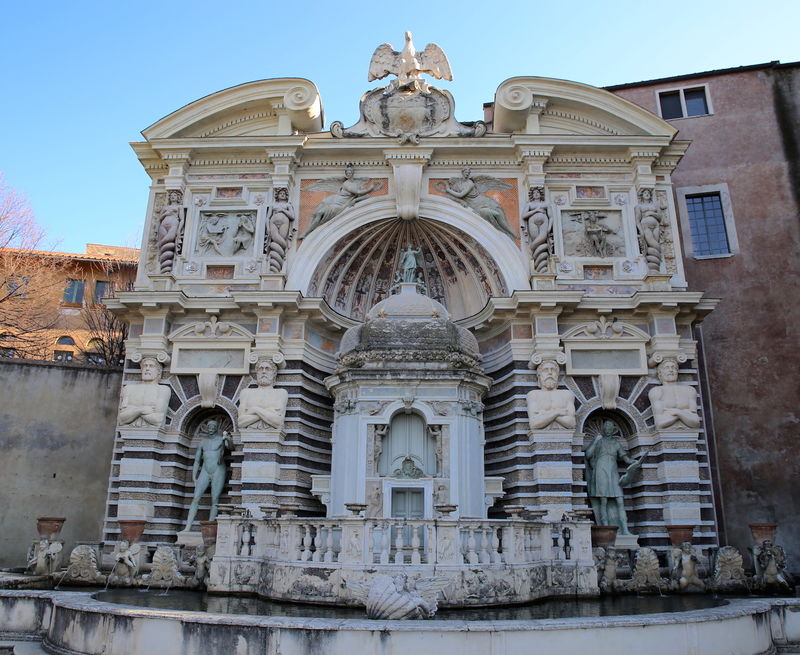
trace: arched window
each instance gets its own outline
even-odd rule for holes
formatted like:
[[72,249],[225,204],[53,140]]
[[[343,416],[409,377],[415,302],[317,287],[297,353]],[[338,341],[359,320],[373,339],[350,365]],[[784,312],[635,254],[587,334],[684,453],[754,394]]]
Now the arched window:
[[103,346],[103,342],[100,338],[96,338],[90,340],[87,345],[88,350],[89,349],[101,349]]
[[57,345],[64,346],[75,346],[75,342],[73,338],[69,336],[61,336],[57,341]]

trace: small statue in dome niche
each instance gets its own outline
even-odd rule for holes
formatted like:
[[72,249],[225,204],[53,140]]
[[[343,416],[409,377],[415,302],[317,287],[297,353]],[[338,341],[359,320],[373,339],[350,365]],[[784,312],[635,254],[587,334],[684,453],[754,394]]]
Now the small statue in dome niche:
[[[620,433],[619,427],[613,420],[604,420],[599,432],[586,450],[586,473],[587,491],[597,524],[603,526],[618,525],[620,535],[630,535],[624,506],[623,487],[628,485],[639,470],[647,453],[635,460],[627,455],[624,448],[617,438]],[[629,465],[622,477],[619,477],[617,461],[621,460]]]
[[549,258],[552,253],[551,233],[553,222],[550,213],[550,205],[544,200],[544,187],[534,186],[529,189],[529,201],[522,210],[521,217],[521,224],[527,226],[529,245],[534,270],[538,273],[546,273]]
[[279,187],[274,190],[274,201],[267,211],[268,237],[265,243],[265,251],[268,255],[268,264],[270,273],[280,273],[283,269],[286,259],[286,253],[290,242],[295,231],[291,224],[297,219],[293,206],[289,201],[289,193],[287,187]]
[[648,394],[652,408],[656,429],[660,430],[673,429],[697,429],[700,425],[700,420],[697,409],[697,395],[695,389],[690,386],[678,384],[678,363],[676,359],[666,358],[657,366],[657,375],[662,385],[651,388]]
[[497,178],[487,175],[473,175],[469,167],[463,167],[461,177],[454,177],[445,182],[436,182],[436,189],[446,193],[460,203],[472,210],[493,226],[513,239],[518,238],[512,231],[502,205],[484,193],[488,191],[513,189],[511,185]]
[[354,178],[354,166],[350,164],[346,167],[344,177],[337,177],[320,180],[306,187],[305,191],[330,191],[335,192],[322,200],[313,211],[310,223],[303,237],[307,237],[314,229],[336,217],[342,212],[357,203],[367,199],[370,194],[381,189],[384,184],[380,181],[372,181],[366,178]]
[[409,243],[406,249],[401,252],[398,264],[399,274],[403,282],[410,283],[417,282],[417,270],[422,267],[423,263],[422,255],[422,251],[420,247],[415,248]]

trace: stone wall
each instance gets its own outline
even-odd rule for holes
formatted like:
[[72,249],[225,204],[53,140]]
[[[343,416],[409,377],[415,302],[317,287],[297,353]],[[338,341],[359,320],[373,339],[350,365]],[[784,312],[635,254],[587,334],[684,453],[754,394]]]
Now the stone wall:
[[23,566],[27,549],[36,534],[35,518],[39,516],[61,516],[67,518],[62,534],[68,552],[75,540],[100,540],[114,437],[115,420],[119,399],[121,373],[117,371],[36,361],[0,360],[0,450],[0,504],[2,511],[0,522],[0,567]]

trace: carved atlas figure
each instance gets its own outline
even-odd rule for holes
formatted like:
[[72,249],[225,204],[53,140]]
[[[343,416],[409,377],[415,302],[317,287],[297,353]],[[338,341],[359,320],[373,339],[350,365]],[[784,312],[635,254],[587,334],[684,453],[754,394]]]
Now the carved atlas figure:
[[416,90],[426,93],[429,87],[420,77],[421,73],[427,74],[437,79],[444,79],[449,81],[453,79],[449,63],[445,54],[437,44],[428,44],[421,53],[416,51],[412,39],[411,31],[405,31],[405,45],[402,51],[396,52],[389,43],[384,43],[375,50],[369,65],[368,82],[383,78],[389,75],[396,75],[397,79],[392,81],[389,88],[397,90],[402,89]]

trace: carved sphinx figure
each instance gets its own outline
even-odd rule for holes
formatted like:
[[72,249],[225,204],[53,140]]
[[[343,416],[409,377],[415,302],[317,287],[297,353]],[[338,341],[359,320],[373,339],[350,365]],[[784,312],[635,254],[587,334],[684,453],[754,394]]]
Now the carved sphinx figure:
[[470,167],[463,167],[462,176],[451,178],[446,182],[437,182],[436,187],[476,213],[496,228],[513,239],[517,238],[511,229],[504,211],[501,205],[489,196],[485,195],[485,191],[512,189],[510,185],[492,176],[486,175],[473,176]]
[[350,164],[346,167],[344,177],[329,178],[321,180],[307,187],[306,191],[332,191],[336,192],[324,199],[317,205],[312,214],[311,221],[303,237],[307,237],[317,227],[333,219],[346,209],[366,199],[372,192],[382,189],[383,183],[379,181],[372,181],[368,179],[354,177],[354,166]]
[[640,235],[642,252],[645,256],[649,270],[655,272],[660,270],[662,255],[664,211],[667,207],[664,202],[657,204],[654,199],[653,189],[645,187],[639,191],[639,201],[635,211],[636,224]]
[[261,357],[256,364],[255,369],[258,388],[241,390],[240,398],[239,417],[238,421],[240,429],[282,429],[288,400],[288,392],[284,389],[274,387],[278,366],[270,359]]
[[207,489],[211,488],[211,509],[208,520],[212,521],[216,519],[218,502],[226,479],[226,467],[224,461],[225,450],[232,450],[232,443],[227,432],[219,433],[219,422],[213,419],[197,430],[202,436],[197,447],[192,473],[195,489],[184,532],[190,529],[196,515],[200,501]]
[[296,219],[295,211],[288,198],[288,189],[284,187],[274,189],[274,201],[267,211],[266,219],[268,224],[268,238],[265,244],[265,251],[268,255],[268,265],[270,273],[280,273],[283,269],[285,263],[287,250],[294,231],[292,224]]
[[118,420],[120,426],[144,427],[148,426],[159,427],[163,424],[166,415],[171,394],[169,386],[159,384],[162,368],[155,358],[145,356],[140,363],[142,383],[129,383],[123,386]]
[[678,384],[678,364],[676,360],[669,358],[661,362],[657,368],[657,375],[662,384],[651,389],[648,394],[652,408],[656,429],[661,430],[672,428],[684,428],[695,429],[700,427],[700,421],[697,409],[697,394],[693,387]]
[[541,363],[536,370],[541,389],[529,391],[527,397],[527,403],[530,426],[532,431],[548,429],[562,429],[573,430],[576,426],[574,396],[570,390],[558,390],[559,365],[554,360],[546,360]]
[[530,250],[534,268],[537,273],[546,272],[548,262],[552,247],[549,241],[553,222],[550,213],[550,205],[544,199],[544,187],[531,187],[529,191],[529,201],[522,210],[520,219],[522,224],[527,226]]
[[174,258],[178,249],[184,222],[184,209],[181,204],[183,196],[182,192],[178,190],[169,190],[168,195],[168,201],[166,206],[160,211],[157,219],[158,225],[156,240],[156,245],[158,252],[159,272],[163,274],[171,272],[173,267]]

